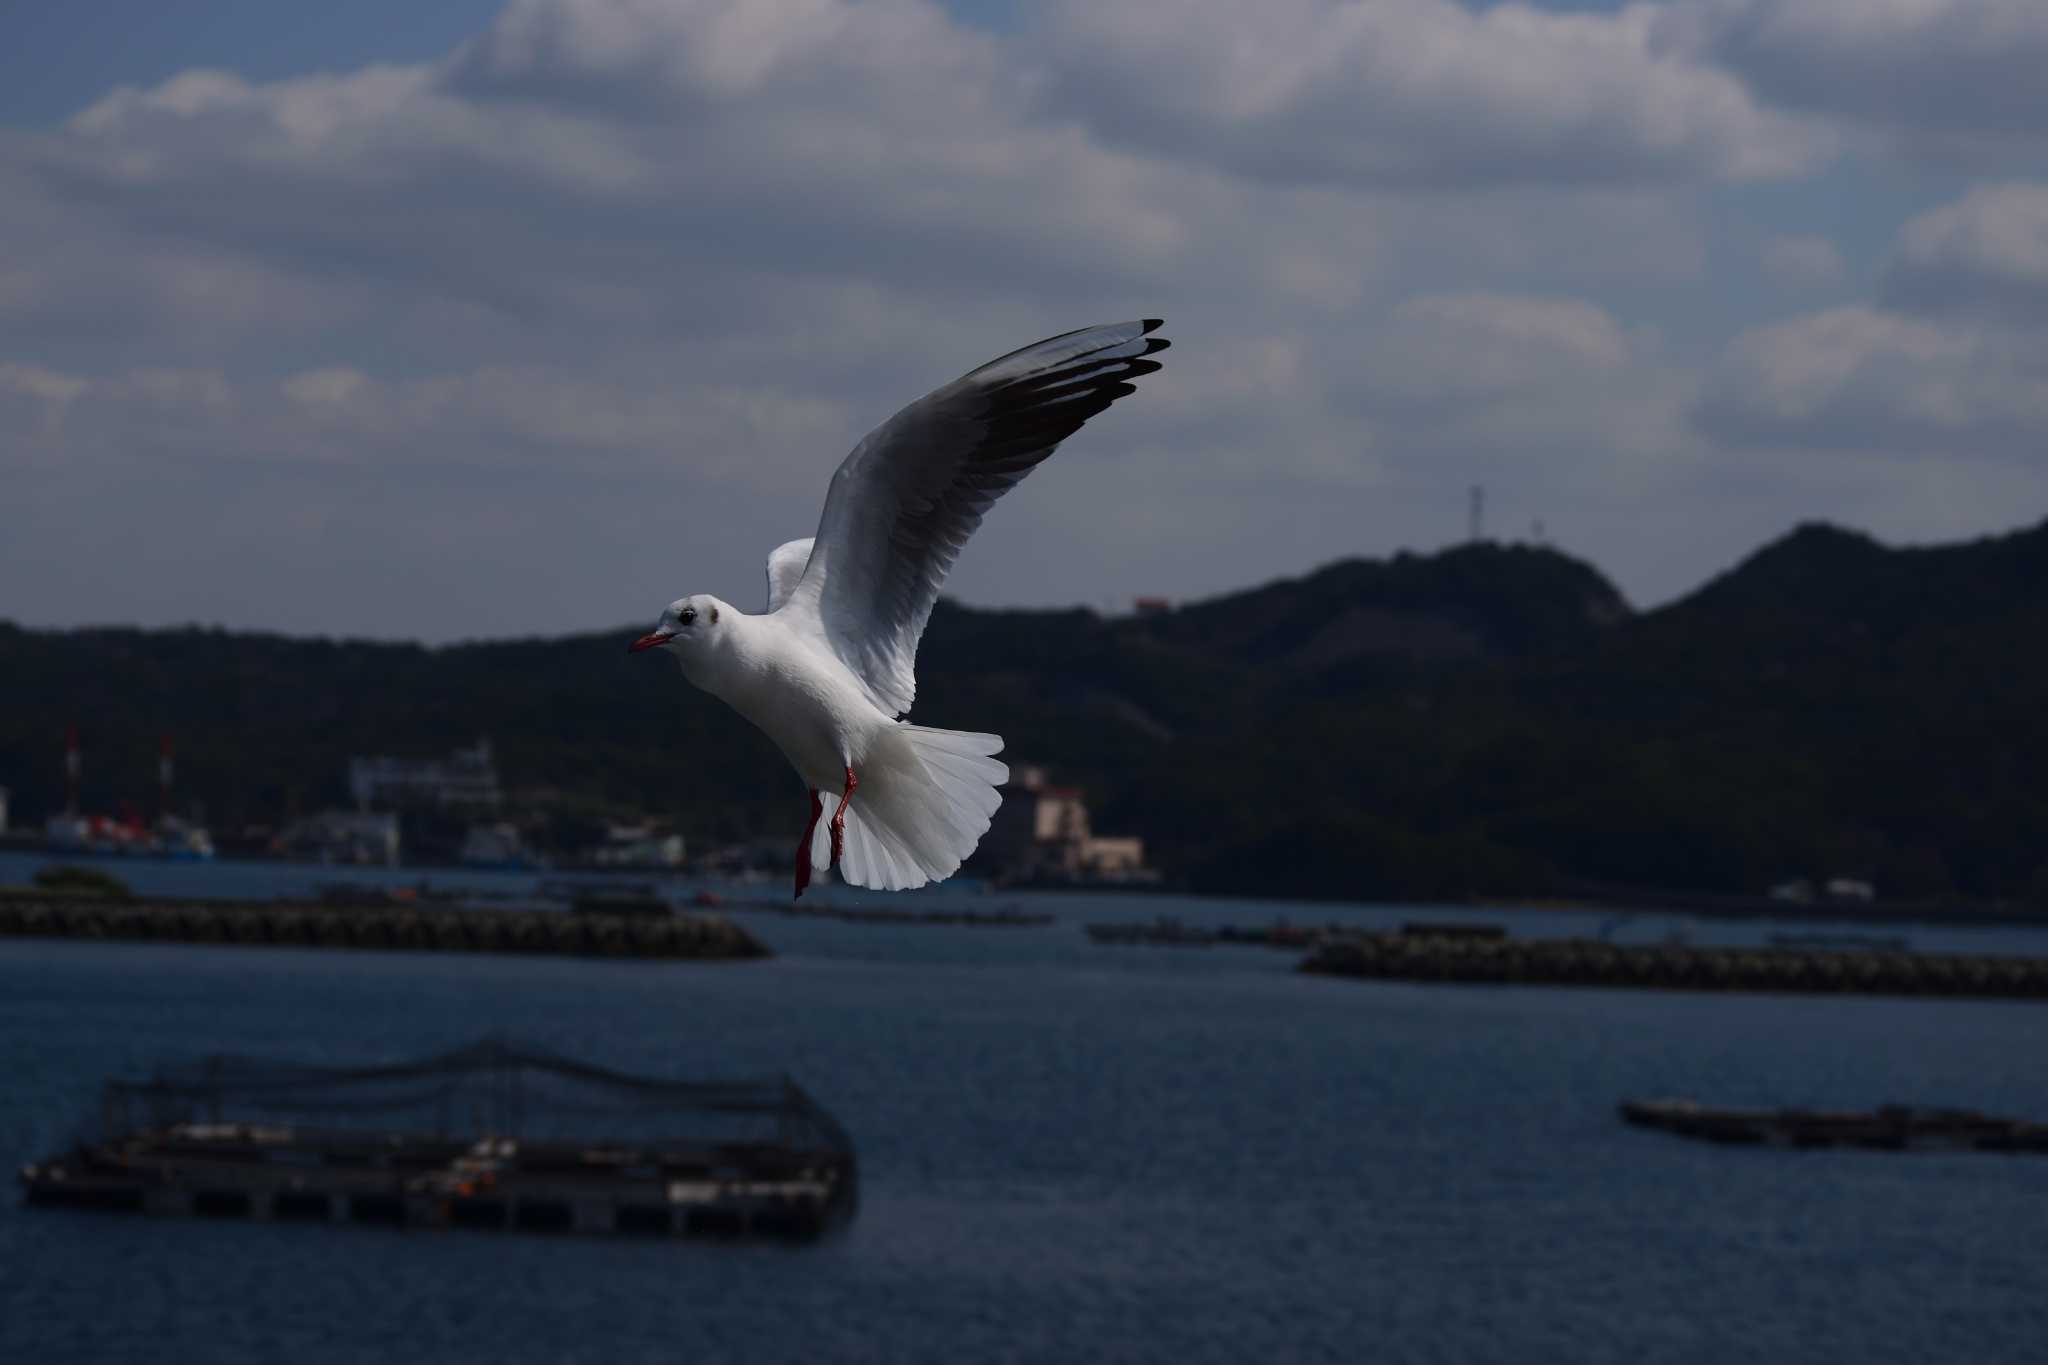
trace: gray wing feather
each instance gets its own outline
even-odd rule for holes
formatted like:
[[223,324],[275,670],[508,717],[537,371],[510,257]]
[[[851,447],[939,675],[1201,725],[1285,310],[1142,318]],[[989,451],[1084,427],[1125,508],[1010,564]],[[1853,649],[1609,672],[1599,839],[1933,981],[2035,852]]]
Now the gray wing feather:
[[811,555],[814,541],[811,537],[781,544],[769,556],[766,569],[768,594],[765,612],[772,613],[778,611],[788,599],[800,580]]
[[790,611],[812,611],[828,643],[863,683],[875,705],[896,715],[909,711],[915,694],[914,664],[917,645],[949,568],[988,508],[1093,416],[1134,390],[1132,381],[1161,367],[1149,357],[1170,343],[1151,334],[1162,323],[1149,319],[1072,331],[1000,357],[903,409],[858,444],[835,473],[803,576],[786,601]]

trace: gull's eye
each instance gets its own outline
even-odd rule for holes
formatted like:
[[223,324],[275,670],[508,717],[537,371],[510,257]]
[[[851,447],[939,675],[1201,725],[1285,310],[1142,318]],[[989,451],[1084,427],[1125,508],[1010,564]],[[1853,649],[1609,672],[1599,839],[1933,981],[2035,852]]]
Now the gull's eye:
[[693,623],[696,618],[696,610],[692,607],[686,607],[680,613],[678,618],[680,623],[684,625],[689,625]]

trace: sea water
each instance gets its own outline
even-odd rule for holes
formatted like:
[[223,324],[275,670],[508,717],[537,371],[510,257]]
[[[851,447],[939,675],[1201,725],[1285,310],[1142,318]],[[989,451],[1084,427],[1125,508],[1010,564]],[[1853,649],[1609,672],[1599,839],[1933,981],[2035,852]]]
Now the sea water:
[[[696,1078],[789,1073],[843,1121],[860,1148],[863,1204],[844,1235],[801,1248],[139,1218],[32,1209],[0,1197],[0,1361],[1085,1361],[2018,1361],[2048,1358],[2048,1157],[1720,1149],[1622,1125],[1618,1100],[1679,1095],[1730,1105],[1943,1104],[2048,1119],[2048,1011],[2032,1003],[1431,986],[1307,977],[1291,971],[1298,955],[1253,947],[1180,948],[1089,943],[1084,922],[1173,912],[1192,923],[1404,919],[1423,913],[1048,896],[1025,902],[1060,917],[1045,928],[944,928],[744,916],[779,955],[760,962],[710,964],[0,940],[0,1157],[18,1166],[70,1141],[106,1078],[221,1049],[339,1064],[405,1058],[498,1032],[616,1067]],[[1983,945],[2039,952],[2024,934],[1983,932]],[[1502,913],[1520,931],[1560,922]]]

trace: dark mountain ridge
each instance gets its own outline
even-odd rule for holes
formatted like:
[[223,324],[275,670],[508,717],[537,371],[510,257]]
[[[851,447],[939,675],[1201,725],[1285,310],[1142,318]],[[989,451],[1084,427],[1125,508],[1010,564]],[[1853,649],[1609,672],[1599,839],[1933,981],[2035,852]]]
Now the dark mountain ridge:
[[[1898,550],[1836,527],[1801,526],[1677,603],[1637,614],[1595,568],[1550,549],[1478,543],[1427,556],[1345,560],[1300,577],[1139,616],[1106,618],[1089,611],[986,611],[940,603],[920,654],[919,722],[1002,731],[1011,757],[1044,761],[1091,792],[1101,826],[1144,834],[1163,863],[1197,889],[1347,897],[1536,894],[1589,880],[1748,893],[1789,875],[1862,875],[1896,896],[2048,897],[2048,669],[2048,526],[1962,544]],[[62,801],[62,734],[74,722],[84,738],[87,807],[151,803],[157,735],[177,737],[180,793],[223,829],[343,802],[351,754],[439,755],[482,734],[494,739],[507,785],[559,827],[640,811],[674,819],[698,845],[788,830],[803,813],[796,782],[766,740],[681,682],[671,664],[622,653],[635,628],[558,638],[422,647],[196,629],[34,631],[0,624],[0,774],[20,823],[35,823]]]

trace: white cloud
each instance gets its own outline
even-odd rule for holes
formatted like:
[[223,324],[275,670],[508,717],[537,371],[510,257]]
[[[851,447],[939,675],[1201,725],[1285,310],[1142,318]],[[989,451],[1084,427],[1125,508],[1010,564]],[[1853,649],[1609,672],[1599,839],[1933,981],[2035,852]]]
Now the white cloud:
[[1917,318],[1865,306],[1832,309],[1746,332],[1735,339],[1700,413],[1709,430],[1738,444],[1972,454],[2039,464],[2043,457],[2042,436],[2048,432],[2048,356],[2036,337],[1977,322]]
[[1906,150],[1928,157],[2039,158],[2048,144],[2048,8],[2037,0],[1677,0],[1659,9],[1653,27],[1653,49],[1676,58],[1718,65],[1736,74],[1763,98],[1779,108],[1831,115],[1883,133]]
[[1897,234],[1876,300],[1803,314],[1742,331],[1728,344],[1694,410],[1696,423],[1747,478],[1759,478],[1761,469],[1794,470],[1838,503],[1866,507],[1876,528],[1909,537],[1954,533],[1973,517],[1991,526],[2035,508],[2048,490],[2048,187],[2012,181],[1985,185],[1908,221]]
[[0,364],[0,388],[14,394],[59,408],[67,405],[87,390],[88,382],[83,378],[32,365]]
[[1770,238],[1763,244],[1760,256],[1765,271],[1778,283],[1797,288],[1824,288],[1840,284],[1847,275],[1847,264],[1841,252],[1832,241],[1824,237],[1809,235],[1778,235]]
[[[1766,481],[1715,486],[1715,463],[1756,433],[1805,440],[1926,343],[1936,371],[1999,364],[1995,335],[1893,299],[1832,340],[1821,323],[1785,341],[1745,337],[1701,412],[1723,415],[1718,450],[1687,424],[1711,353],[1761,271],[1827,276],[1825,242],[1726,232],[1712,200],[1728,183],[1820,166],[1831,140],[1815,121],[1765,108],[1707,52],[1658,48],[1655,8],[1561,15],[1517,4],[1188,4],[1168,22],[1121,7],[1064,7],[1010,35],[974,30],[915,0],[520,0],[444,60],[264,81],[208,70],[100,97],[58,131],[0,134],[0,448],[16,530],[0,547],[1,612],[55,619],[218,619],[386,634],[548,630],[631,617],[689,587],[751,601],[765,547],[809,529],[839,455],[897,406],[1009,346],[1087,322],[1163,312],[1175,344],[1165,367],[997,510],[952,582],[969,601],[1104,601],[1128,583],[1185,595],[1458,534],[1465,486],[1483,479],[1506,525],[1540,518],[1647,598],[1681,588],[1808,509]],[[2015,278],[2006,234],[1926,229],[1891,267]],[[1807,380],[1737,405],[1728,382],[1754,353]],[[2032,421],[2009,385],[1985,399],[2008,431]],[[1891,380],[1939,430],[1940,394]]]
[[1916,267],[1957,267],[2030,285],[2048,283],[2048,183],[2007,183],[1974,188],[1962,201],[1923,214],[1907,224],[1901,234],[1901,257]]
[[86,378],[35,365],[0,363],[0,468],[51,458],[68,411],[90,386]]
[[1654,332],[1630,330],[1606,310],[1579,298],[1465,292],[1417,296],[1393,310],[1361,349],[1348,407],[1375,422],[1384,434],[1378,446],[1391,479],[1432,497],[1469,482],[1484,482],[1510,522],[1517,506],[1562,522],[1568,509],[1583,515],[1643,496],[1668,496],[1674,481],[1686,479],[1699,443],[1684,422],[1694,383],[1668,356]]
[[1886,274],[1887,295],[1902,305],[1926,311],[1975,311],[2048,326],[2048,183],[2006,182],[1978,186],[1957,201],[1923,213],[1905,224]]
[[686,459],[693,477],[768,491],[809,491],[819,454],[844,441],[851,422],[840,405],[771,384],[649,387],[538,369],[496,367],[397,382],[377,380],[338,366],[294,375],[279,386],[283,397],[309,411],[327,446],[384,464],[400,464],[422,449],[442,452],[438,461],[486,471],[519,464],[548,470],[572,462],[586,482],[631,472],[658,473]]
[[346,266],[351,274],[507,313],[554,309],[581,284],[635,279],[652,298],[676,303],[677,263],[737,270],[848,272],[953,285],[991,260],[1139,286],[1182,264],[1203,181],[1099,148],[1068,127],[1028,121],[983,36],[951,25],[937,8],[898,0],[871,5],[633,4],[618,0],[546,0],[511,7],[485,35],[443,64],[251,84],[226,76],[186,74],[153,91],[118,91],[73,120],[70,135],[37,149],[42,186],[174,243],[235,241],[257,259]]
[[1361,377],[1365,392],[1374,403],[1395,402],[1464,406],[1491,395],[1556,392],[1559,386],[1615,374],[1629,358],[1629,344],[1618,321],[1601,309],[1579,299],[1464,293],[1424,296],[1404,301],[1382,329]]
[[1265,180],[1350,185],[1592,184],[1776,177],[1806,169],[1829,152],[1821,129],[1761,108],[1725,72],[1652,48],[1657,5],[1632,4],[1613,14],[1559,14],[1513,2],[1474,11],[1452,0],[1382,0],[1373,4],[1306,0],[1202,0],[1175,6],[1169,18],[1143,6],[1067,0],[1053,7],[1042,36],[1052,58],[1046,105],[1062,115],[1083,119],[1099,136]]
[[285,395],[295,402],[312,408],[330,410],[342,407],[371,387],[374,382],[359,371],[343,366],[330,366],[297,374],[285,381],[281,387]]

